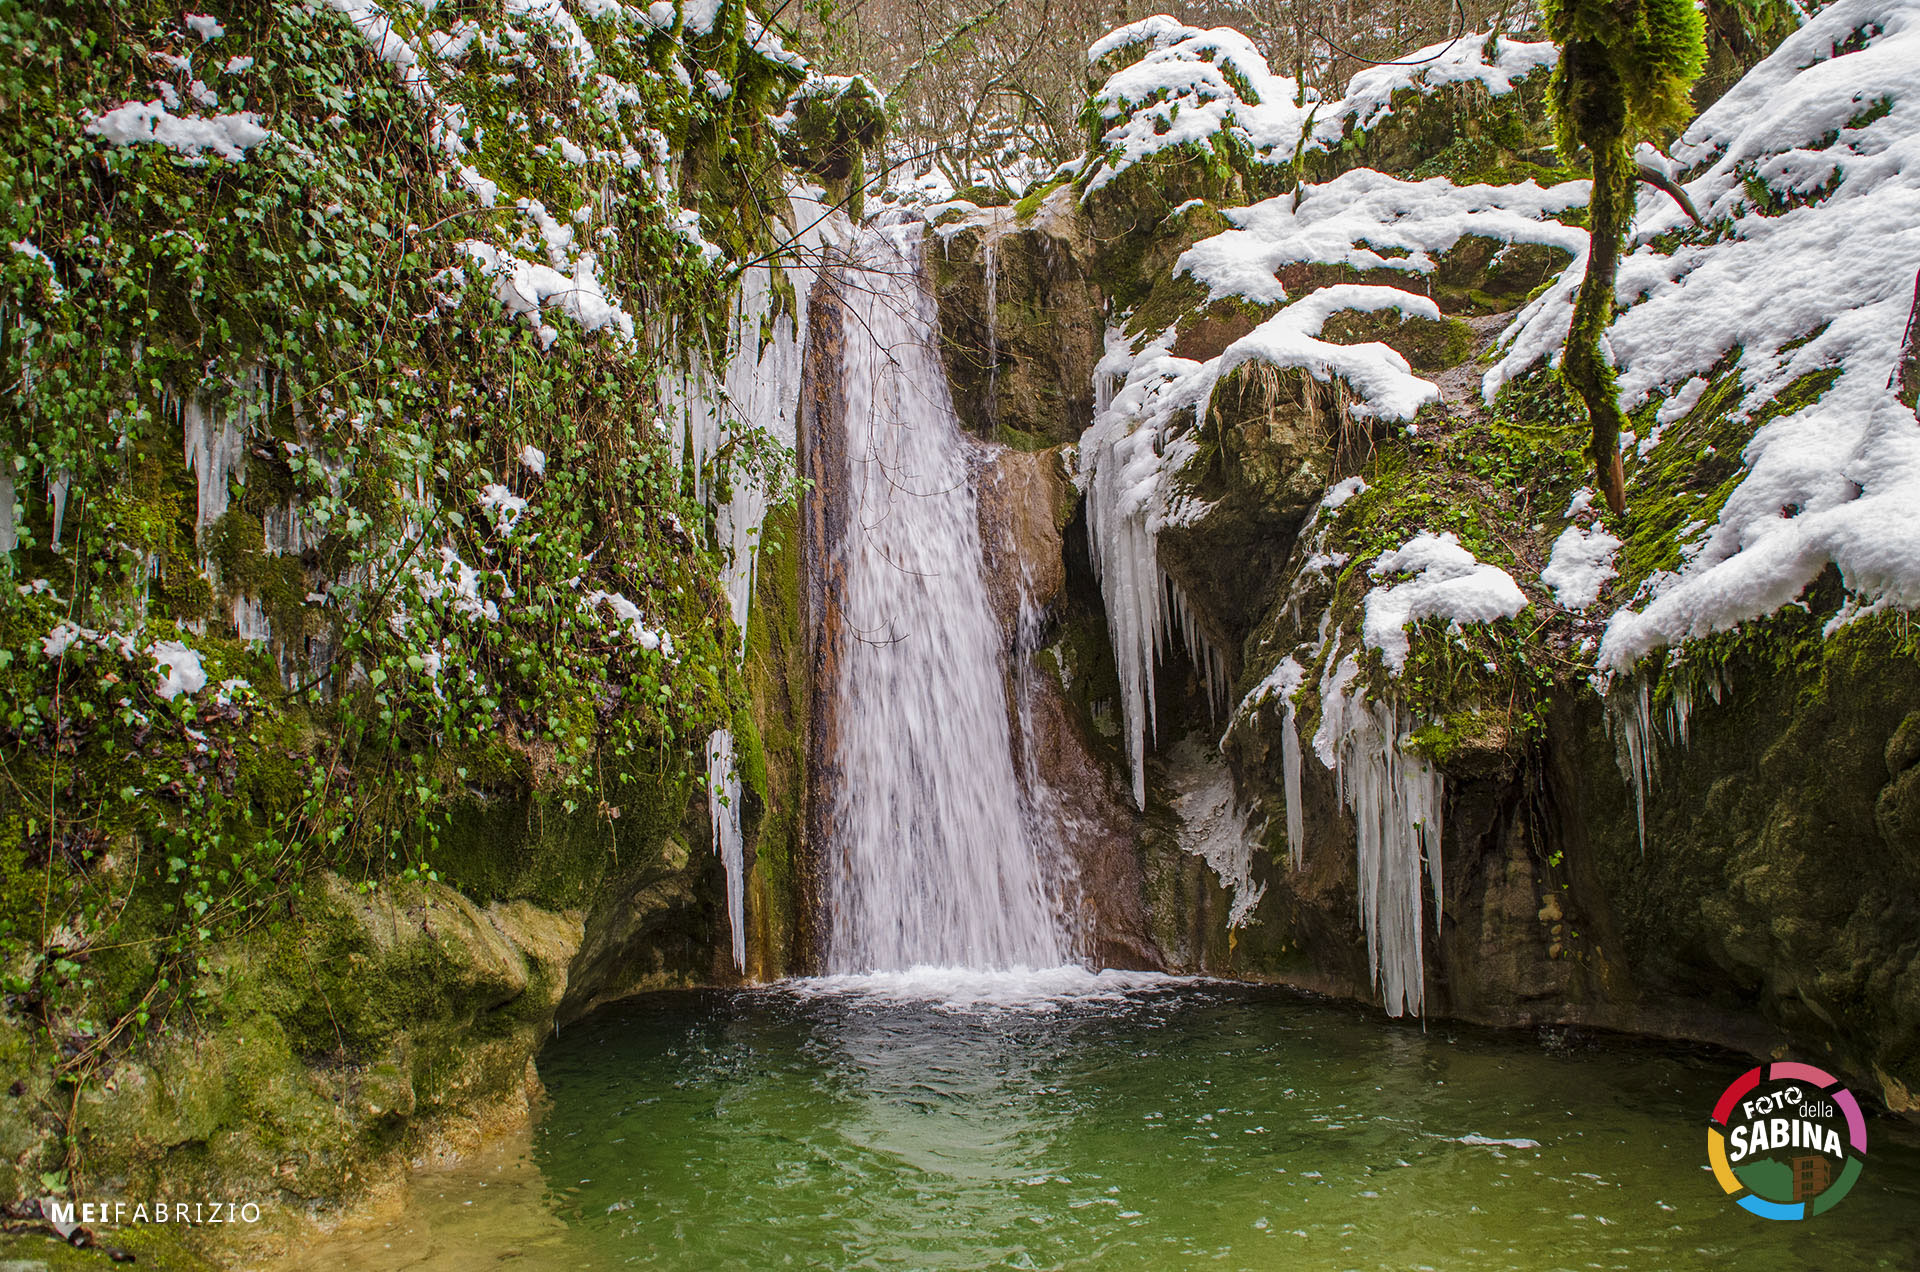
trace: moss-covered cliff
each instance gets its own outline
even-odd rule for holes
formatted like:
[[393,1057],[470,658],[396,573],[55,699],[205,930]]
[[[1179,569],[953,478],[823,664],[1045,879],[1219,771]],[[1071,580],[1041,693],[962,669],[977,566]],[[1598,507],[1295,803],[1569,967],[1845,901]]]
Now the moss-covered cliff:
[[[1078,216],[1093,257],[1081,269],[1110,305],[1103,375],[1112,397],[1078,447],[1082,489],[1108,524],[1093,554],[1130,571],[1086,643],[1111,687],[1080,705],[1084,727],[1140,728],[1146,748],[1145,898],[1159,948],[1176,964],[1379,999],[1393,983],[1391,943],[1426,939],[1405,1001],[1430,1011],[1507,1024],[1576,1023],[1711,1040],[1829,1063],[1896,1110],[1914,1111],[1916,905],[1909,722],[1920,701],[1904,616],[1871,613],[1876,577],[1847,562],[1782,593],[1787,608],[1672,620],[1648,601],[1748,544],[1714,522],[1747,513],[1742,490],[1772,424],[1840,404],[1845,361],[1800,358],[1841,314],[1814,315],[1773,348],[1715,346],[1709,317],[1669,339],[1702,342],[1705,371],[1667,383],[1632,370],[1625,517],[1596,512],[1583,457],[1585,414],[1543,357],[1578,278],[1586,186],[1551,148],[1544,94],[1551,47],[1488,41],[1359,77],[1343,102],[1301,106],[1298,144],[1273,144],[1289,108],[1231,42],[1155,18],[1095,46],[1094,86],[1129,65],[1094,101],[1095,152],[1080,172]],[[1632,264],[1645,271],[1727,240],[1741,217],[1779,214],[1754,166],[1745,192],[1695,228],[1649,186],[1642,231]],[[1043,291],[996,278],[996,345],[1020,352]],[[1686,152],[1697,203],[1738,165],[1710,124]],[[1717,97],[1780,38],[1754,27],[1739,42],[1716,36]],[[1622,290],[1621,355],[1657,365],[1653,310]],[[1784,68],[1754,73],[1775,92],[1797,69],[1863,46],[1807,32]],[[955,311],[978,310],[971,265],[940,273]],[[1221,811],[1244,822],[1244,857],[1221,851]],[[1132,674],[1158,708],[1114,711]],[[993,213],[977,229],[943,230],[971,261]],[[1142,544],[1165,596],[1140,599]],[[1398,904],[1416,923],[1404,938],[1379,926]],[[978,347],[973,326],[943,312],[951,340]],[[1721,113],[1759,108],[1748,84]],[[1156,643],[1130,654],[1144,615]],[[1885,104],[1848,125],[1872,128]]]
[[[47,4],[0,13],[0,188],[8,193],[0,305],[6,424],[0,427],[0,769],[0,1047],[9,1094],[0,1190],[8,1199],[183,1185],[256,1198],[283,1216],[329,1210],[391,1175],[420,1147],[524,1099],[530,1057],[554,1021],[624,991],[733,975],[704,791],[704,738],[765,708],[763,638],[742,670],[726,581],[738,550],[723,511],[744,482],[778,508],[791,494],[791,451],[765,422],[716,408],[707,371],[793,330],[788,173],[857,160],[885,126],[868,101],[814,100],[814,77],[744,5],[627,7],[273,2],[206,16],[155,5]],[[790,804],[793,773],[764,757],[782,706],[753,729],[743,767],[755,800]],[[756,912],[777,929],[792,922],[777,829],[764,834]]]

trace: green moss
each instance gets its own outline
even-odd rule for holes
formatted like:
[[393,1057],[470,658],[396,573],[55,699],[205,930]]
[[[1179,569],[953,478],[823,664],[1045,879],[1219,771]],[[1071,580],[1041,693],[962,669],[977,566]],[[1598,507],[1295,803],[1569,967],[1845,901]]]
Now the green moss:
[[1438,319],[1405,316],[1395,311],[1376,311],[1369,313],[1347,311],[1334,316],[1322,330],[1321,338],[1336,344],[1385,343],[1403,355],[1415,370],[1426,372],[1441,370],[1458,365],[1470,356],[1474,339],[1472,329],[1461,319],[1445,317]]
[[1635,426],[1660,440],[1632,469],[1632,511],[1627,538],[1619,558],[1623,585],[1634,586],[1657,571],[1676,569],[1681,564],[1690,526],[1709,527],[1746,474],[1739,457],[1748,441],[1765,422],[1801,409],[1819,399],[1839,376],[1837,367],[1809,373],[1786,386],[1758,409],[1748,407],[1739,369],[1740,351],[1734,350],[1710,375],[1708,387],[1688,414],[1662,428],[1654,421],[1659,403],[1650,403],[1635,414]]
[[1014,204],[1016,218],[1021,224],[1029,221],[1036,215],[1042,203],[1054,191],[1070,184],[1070,179],[1061,178],[1038,183]]

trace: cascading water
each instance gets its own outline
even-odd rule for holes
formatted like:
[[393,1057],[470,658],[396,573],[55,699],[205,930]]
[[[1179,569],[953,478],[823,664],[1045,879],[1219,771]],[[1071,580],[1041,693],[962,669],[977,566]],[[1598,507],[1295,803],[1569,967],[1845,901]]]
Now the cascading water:
[[821,425],[844,430],[846,521],[840,541],[828,546],[836,568],[838,618],[847,636],[838,672],[830,821],[824,866],[831,914],[827,970],[837,974],[942,966],[996,969],[1052,967],[1074,956],[1063,898],[1026,808],[1015,760],[1000,629],[984,585],[978,500],[969,469],[969,443],[960,430],[937,349],[933,304],[921,274],[921,223],[909,221],[862,234],[838,287],[845,316],[841,418]]

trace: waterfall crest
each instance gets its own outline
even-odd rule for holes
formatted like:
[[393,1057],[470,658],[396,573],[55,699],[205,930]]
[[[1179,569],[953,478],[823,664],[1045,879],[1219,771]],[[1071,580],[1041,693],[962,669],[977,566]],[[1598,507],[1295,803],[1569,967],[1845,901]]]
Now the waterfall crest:
[[836,673],[830,805],[822,866],[830,918],[825,969],[836,974],[944,966],[996,969],[1055,967],[1075,956],[1055,860],[1027,809],[1016,761],[1006,678],[1004,635],[990,605],[983,570],[978,498],[969,459],[979,447],[962,434],[939,355],[934,305],[921,271],[922,224],[911,221],[862,233],[835,287],[844,318],[839,410],[819,427],[836,431],[844,459],[826,478],[844,483],[845,522],[827,549],[841,639]]

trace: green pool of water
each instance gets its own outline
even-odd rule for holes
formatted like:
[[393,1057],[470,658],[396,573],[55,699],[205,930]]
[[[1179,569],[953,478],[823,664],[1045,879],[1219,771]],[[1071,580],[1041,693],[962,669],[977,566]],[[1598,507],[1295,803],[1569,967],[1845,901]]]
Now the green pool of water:
[[1920,1147],[1906,1127],[1875,1118],[1866,1176],[1835,1212],[1803,1223],[1766,1222],[1732,1206],[1705,1167],[1705,1124],[1719,1091],[1749,1063],[1733,1057],[1622,1043],[1555,1043],[1526,1035],[1387,1021],[1375,1013],[1270,989],[1186,982],[1014,1007],[913,1000],[911,993],[785,989],[652,995],[614,1006],[566,1030],[539,1058],[551,1100],[531,1149],[567,1239],[539,1256],[573,1268],[1103,1268],[1772,1269],[1908,1267],[1920,1243]]
[[1256,987],[1140,979],[1122,992],[1079,978],[946,978],[642,996],[568,1027],[538,1058],[550,1098],[529,1142],[496,1145],[452,1170],[422,1173],[400,1213],[300,1251],[286,1269],[451,1272],[498,1266],[537,1272],[589,1272],[641,1266],[719,1272],[735,1269],[1526,1269],[1809,1269],[1914,1268],[1920,1259],[1920,1136],[1898,1119],[1870,1118],[1866,1173],[1836,1210],[1807,1222],[1767,1222],[1733,1206],[1706,1168],[1706,1121],[1722,1088],[1752,1062],[1722,1053],[1389,1021],[1367,1009]]

